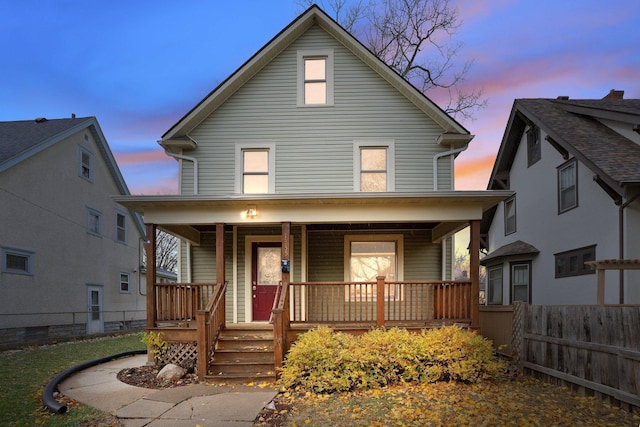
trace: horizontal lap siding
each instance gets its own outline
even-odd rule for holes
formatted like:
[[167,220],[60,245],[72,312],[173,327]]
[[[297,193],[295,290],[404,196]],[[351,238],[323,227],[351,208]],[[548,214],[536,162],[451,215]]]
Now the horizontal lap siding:
[[[436,153],[445,151],[434,142],[443,130],[409,102],[378,75],[319,27],[313,27],[248,82],[190,134],[198,143],[198,149],[186,153],[200,158],[200,192],[204,194],[234,194],[235,143],[267,141],[276,143],[276,193],[318,192],[353,192],[353,140],[395,140],[396,191],[429,191],[433,185],[432,159]],[[298,50],[333,48],[334,53],[335,105],[331,107],[296,108],[296,71]],[[187,184],[187,168],[184,168],[183,179]]]

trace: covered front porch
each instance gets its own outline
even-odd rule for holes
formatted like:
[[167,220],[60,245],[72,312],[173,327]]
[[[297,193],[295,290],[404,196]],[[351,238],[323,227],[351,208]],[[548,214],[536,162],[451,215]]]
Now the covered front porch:
[[[147,263],[155,262],[155,232],[158,227],[182,239],[180,284],[159,284],[151,274],[147,275],[147,330],[162,331],[168,343],[182,343],[183,358],[196,358],[201,379],[210,374],[217,347],[216,342],[224,331],[253,327],[271,330],[274,372],[299,333],[319,325],[357,332],[378,326],[400,326],[408,328],[425,328],[446,323],[455,323],[477,328],[479,323],[479,225],[483,210],[503,199],[505,195],[485,192],[451,192],[446,194],[366,196],[313,198],[282,198],[265,196],[240,200],[204,198],[200,196],[130,197],[123,203],[141,212],[147,225]],[[452,280],[453,253],[450,236],[464,227],[470,227],[470,271],[468,280]],[[255,261],[262,246],[272,266],[261,276]],[[360,271],[373,261],[376,265],[376,275]],[[266,315],[259,314],[265,307],[254,303],[261,298],[267,301]],[[266,297],[261,296],[262,285],[271,285]]]

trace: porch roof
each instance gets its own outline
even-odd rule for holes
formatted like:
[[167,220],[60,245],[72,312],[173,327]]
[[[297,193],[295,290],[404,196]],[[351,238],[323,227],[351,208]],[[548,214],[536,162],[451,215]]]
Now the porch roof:
[[[444,191],[417,193],[352,193],[330,194],[274,194],[219,196],[205,195],[115,196],[115,201],[142,214],[146,223],[152,223],[183,237],[188,234],[184,228],[217,223],[244,225],[274,224],[285,222],[308,224],[379,223],[406,223],[427,222],[436,223],[432,238],[440,239],[467,226],[469,220],[481,220],[483,212],[512,195],[512,191],[490,190],[486,191]],[[257,213],[253,218],[241,216],[250,207],[254,207]]]

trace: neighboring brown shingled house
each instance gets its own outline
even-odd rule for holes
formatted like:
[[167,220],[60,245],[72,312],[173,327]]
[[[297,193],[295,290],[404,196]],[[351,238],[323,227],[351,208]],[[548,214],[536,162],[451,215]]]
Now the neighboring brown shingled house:
[[[595,275],[583,262],[596,259],[640,258],[640,245],[637,238],[640,234],[640,99],[623,99],[624,91],[613,90],[602,99],[573,100],[568,97],[553,99],[515,99],[487,189],[515,190],[515,196],[484,213],[481,231],[486,238],[483,243],[489,255],[481,262],[490,268],[487,301],[496,304],[510,304],[517,289],[524,290],[517,299],[543,304],[595,303]],[[640,288],[637,273],[627,272],[621,276],[616,272],[607,275],[606,302],[640,303]],[[539,250],[514,250],[524,246]]]

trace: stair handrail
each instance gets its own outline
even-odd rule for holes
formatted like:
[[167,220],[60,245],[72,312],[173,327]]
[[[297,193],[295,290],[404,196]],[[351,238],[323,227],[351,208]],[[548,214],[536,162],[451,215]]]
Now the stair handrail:
[[288,344],[287,338],[290,324],[289,311],[289,286],[281,284],[280,282],[278,299],[276,297],[277,304],[272,311],[271,318],[273,319],[274,341],[274,361],[276,378],[279,379],[282,366],[284,361],[284,357],[288,349],[287,342]]
[[213,353],[213,349],[221,331],[225,327],[226,303],[226,291],[228,283],[227,281],[216,284],[216,291],[204,310],[198,310],[196,314],[197,334],[197,369],[199,381],[203,381],[207,373],[208,367],[208,363]]

